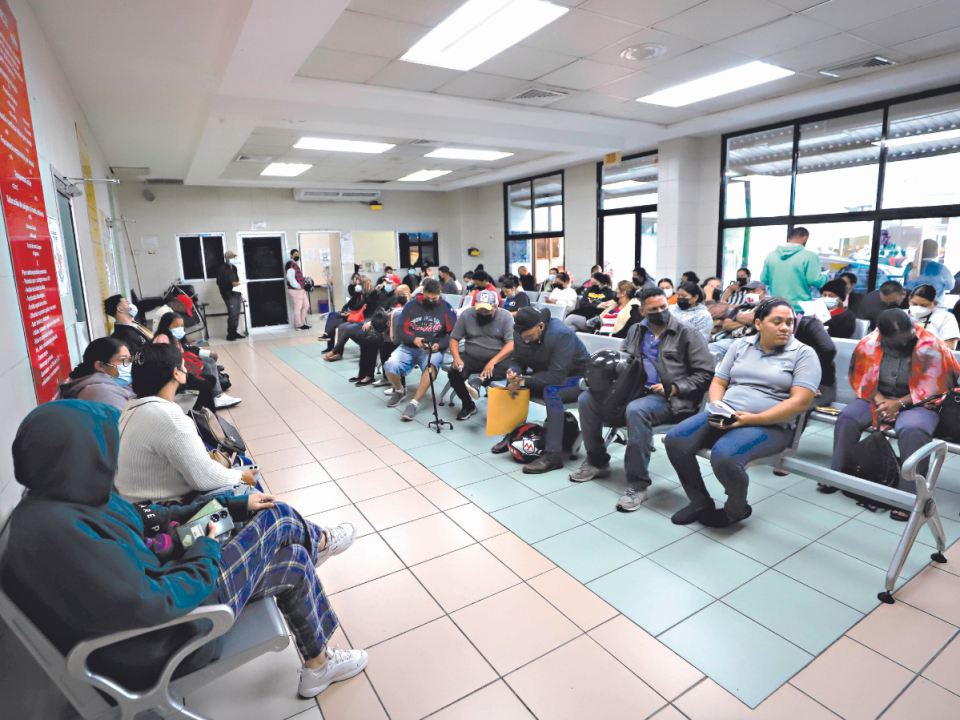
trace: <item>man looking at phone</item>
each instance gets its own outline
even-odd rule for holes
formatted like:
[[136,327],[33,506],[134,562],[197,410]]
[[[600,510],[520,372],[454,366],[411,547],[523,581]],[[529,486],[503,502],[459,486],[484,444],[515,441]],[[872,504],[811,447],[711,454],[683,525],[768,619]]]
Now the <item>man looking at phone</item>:
[[[645,387],[638,398],[627,405],[625,417],[628,436],[624,464],[627,475],[627,487],[617,504],[617,509],[624,513],[639,509],[651,484],[648,468],[655,425],[675,422],[696,412],[714,373],[714,364],[702,334],[691,326],[679,322],[670,311],[664,291],[656,286],[642,290],[641,309],[645,319],[631,328],[621,344],[621,352],[631,358],[641,358],[645,372]],[[610,458],[603,440],[601,419],[605,397],[592,393],[588,390],[579,396],[579,414],[587,458],[578,470],[570,474],[570,481],[580,482],[611,476]]]

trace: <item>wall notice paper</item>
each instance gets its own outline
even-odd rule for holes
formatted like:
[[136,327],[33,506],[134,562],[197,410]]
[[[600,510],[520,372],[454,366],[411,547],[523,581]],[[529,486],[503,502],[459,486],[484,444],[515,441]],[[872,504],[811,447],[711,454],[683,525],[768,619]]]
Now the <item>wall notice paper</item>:
[[146,250],[157,250],[159,247],[159,240],[158,236],[146,236],[140,235],[141,247]]
[[331,262],[331,253],[330,248],[326,247],[319,249],[319,260],[321,264],[329,265]]
[[47,216],[48,229],[51,240],[51,249],[53,254],[60,297],[70,295],[71,291],[71,287],[66,264],[65,254],[59,221],[57,218]]
[[267,224],[265,220],[255,220],[251,222],[251,231],[267,230]]
[[0,0],[0,75],[4,91],[10,101],[4,103],[0,116],[3,122],[0,140],[5,149],[0,154],[0,189],[3,212],[10,244],[15,280],[37,398],[40,404],[54,399],[58,391],[58,383],[65,381],[71,368],[59,290],[57,269],[44,202],[34,133],[16,22],[6,0]]
[[315,248],[309,247],[305,249],[304,255],[307,262],[316,262],[316,252]]
[[502,387],[491,387],[488,391],[487,406],[487,436],[504,435],[515,429],[518,425],[526,420],[529,408],[529,400],[530,394],[528,389],[520,389],[514,399],[510,395],[510,391]]

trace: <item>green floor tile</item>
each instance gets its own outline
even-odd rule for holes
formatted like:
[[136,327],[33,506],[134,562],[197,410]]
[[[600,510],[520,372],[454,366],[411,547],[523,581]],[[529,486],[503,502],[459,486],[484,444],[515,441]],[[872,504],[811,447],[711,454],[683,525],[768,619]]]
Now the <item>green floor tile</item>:
[[762,485],[776,491],[781,491],[794,485],[804,479],[794,474],[783,476],[776,476],[773,471],[773,466],[767,465],[759,465],[749,469],[748,472],[751,484],[755,484]]
[[[643,506],[669,518],[679,510],[688,505],[690,501],[682,487],[678,487],[649,496]],[[700,529],[702,526],[698,523],[693,523],[690,527],[695,530]]]
[[[458,488],[502,475],[499,469],[488,463],[482,458],[475,456],[469,456],[430,467],[432,472],[453,487]],[[442,445],[438,446],[432,445],[421,449],[425,452],[434,447],[446,448]]]
[[649,559],[664,567],[695,586],[715,597],[720,598],[766,570],[766,566],[739,553],[699,533],[695,533],[649,555]]
[[586,521],[591,521],[616,511],[616,505],[619,495],[600,485],[592,482],[568,483],[569,487],[547,495],[552,501]]
[[774,570],[769,570],[723,598],[723,602],[765,627],[813,655],[821,653],[862,618],[863,614]]
[[646,558],[642,558],[589,583],[588,587],[614,607],[649,633],[658,635],[714,601],[712,597]]
[[813,659],[811,655],[722,603],[715,603],[661,635],[660,640],[750,707],[754,708]]
[[425,466],[430,468],[434,466],[447,463],[466,458],[473,458],[472,454],[460,447],[446,440],[440,442],[410,449],[406,451],[410,456]]
[[754,516],[748,520],[725,529],[704,528],[701,533],[767,566],[775,565],[809,544],[811,540]]
[[[853,519],[819,539],[820,543],[882,569],[887,570],[900,541],[901,536]],[[910,578],[931,562],[929,548],[915,543],[900,573],[903,578]]]
[[627,513],[613,513],[595,520],[591,524],[640,553],[646,555],[679,540],[694,532],[690,527],[675,525],[667,518],[642,506],[638,511]]
[[857,505],[857,501],[846,496],[841,492],[826,494],[819,491],[817,481],[803,479],[805,480],[786,489],[784,493],[797,498],[848,517],[854,517],[864,512],[864,508]]
[[583,524],[581,519],[561,508],[547,499],[541,497],[492,513],[493,517],[528,543],[534,543]]
[[848,520],[846,516],[833,512],[783,493],[779,493],[760,502],[753,506],[753,515],[784,528],[809,539],[814,540],[832,530]]
[[388,439],[403,450],[407,451],[424,446],[445,442],[446,440],[442,435],[430,430],[413,426],[397,424],[396,430],[387,434]]
[[582,583],[586,583],[640,558],[639,554],[591,525],[584,525],[536,543],[534,547],[564,570]]
[[[506,475],[500,475],[495,477],[470,484],[459,486],[460,492],[480,508],[489,513],[536,498],[538,494]],[[435,473],[437,468],[432,468]]]
[[508,475],[542,496],[575,486],[569,479],[570,469],[564,468],[540,474],[528,474],[519,469],[509,473]]

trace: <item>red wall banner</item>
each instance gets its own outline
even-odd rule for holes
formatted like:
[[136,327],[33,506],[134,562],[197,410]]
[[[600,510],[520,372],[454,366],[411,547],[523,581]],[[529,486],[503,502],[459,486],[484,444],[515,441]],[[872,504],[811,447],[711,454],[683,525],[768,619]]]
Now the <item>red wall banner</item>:
[[71,368],[51,240],[49,233],[35,141],[16,22],[6,0],[0,0],[0,192],[2,209],[11,250],[15,279],[38,402],[42,404],[53,399],[58,391],[58,383],[64,381]]

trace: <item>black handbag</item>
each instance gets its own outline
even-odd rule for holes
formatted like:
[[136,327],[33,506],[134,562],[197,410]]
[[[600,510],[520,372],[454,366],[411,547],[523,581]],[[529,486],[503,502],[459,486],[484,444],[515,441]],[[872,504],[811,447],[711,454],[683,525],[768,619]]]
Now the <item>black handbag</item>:
[[246,452],[245,444],[236,428],[227,421],[206,408],[190,411],[190,416],[194,421],[201,439],[208,445],[214,448],[220,449],[228,453],[242,453]]
[[[960,443],[960,389],[951,389],[926,401],[920,405],[939,413],[938,423],[933,436],[938,439],[942,439],[952,443]],[[943,402],[938,405],[931,405],[930,401],[939,397],[943,397]]]
[[[888,487],[896,488],[900,478],[900,460],[886,437],[880,432],[872,432],[855,446],[843,471],[847,474]],[[887,509],[886,505],[844,489],[843,494],[858,501],[858,504],[873,512],[878,509]]]
[[612,383],[604,401],[601,413],[602,424],[607,427],[618,428],[625,424],[625,412],[629,403],[643,396],[646,392],[647,375],[642,358],[638,355],[632,359],[627,367]]

